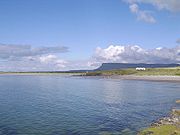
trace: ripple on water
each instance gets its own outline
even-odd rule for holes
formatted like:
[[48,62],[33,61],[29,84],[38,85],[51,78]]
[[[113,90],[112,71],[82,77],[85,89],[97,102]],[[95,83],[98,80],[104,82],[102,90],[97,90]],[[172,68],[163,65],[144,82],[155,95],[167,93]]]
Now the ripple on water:
[[98,79],[89,79],[54,76],[1,76],[0,79],[0,135],[67,135],[101,135],[105,134],[124,135],[135,135],[140,128],[150,125],[155,120],[169,113],[170,109],[175,105],[175,100],[180,98],[180,84],[157,82],[132,81],[124,80]]

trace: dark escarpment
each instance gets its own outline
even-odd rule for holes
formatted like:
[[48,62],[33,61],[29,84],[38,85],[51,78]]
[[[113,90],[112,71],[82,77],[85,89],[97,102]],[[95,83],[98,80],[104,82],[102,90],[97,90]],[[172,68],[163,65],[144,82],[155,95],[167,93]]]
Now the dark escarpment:
[[180,66],[180,64],[173,64],[175,63],[169,64],[153,64],[139,63],[135,64],[137,63],[103,63],[99,68],[95,69],[95,71],[110,70],[116,70],[120,69],[133,68],[139,67],[150,68],[165,68],[176,67]]

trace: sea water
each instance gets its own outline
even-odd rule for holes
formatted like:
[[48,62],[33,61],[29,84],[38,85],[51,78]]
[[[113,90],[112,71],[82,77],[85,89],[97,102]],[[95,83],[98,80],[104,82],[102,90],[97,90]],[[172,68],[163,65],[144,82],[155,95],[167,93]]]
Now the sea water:
[[159,82],[112,79],[98,78],[73,77],[57,75],[0,75],[0,135],[101,135],[105,134],[124,135],[135,135],[140,130],[150,125],[154,121],[168,114],[172,108],[176,106],[175,100],[180,98],[180,84],[178,83]]

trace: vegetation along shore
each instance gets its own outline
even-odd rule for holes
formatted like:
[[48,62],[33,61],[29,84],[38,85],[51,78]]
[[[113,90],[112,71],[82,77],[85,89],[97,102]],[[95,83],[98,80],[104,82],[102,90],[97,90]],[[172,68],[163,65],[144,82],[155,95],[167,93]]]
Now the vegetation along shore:
[[[138,135],[180,135],[180,109],[178,108],[174,109],[172,109],[171,114],[170,112],[169,116],[162,118],[157,121],[153,123],[152,123],[150,127],[143,130],[138,133]],[[176,103],[179,104],[180,102],[179,102],[180,100],[177,100]]]
[[180,76],[180,67],[177,67],[173,68],[147,68],[146,70],[140,71],[136,70],[135,68],[131,68],[116,70],[108,70],[98,71],[88,72],[83,75],[87,76],[103,76],[118,75],[141,75],[139,76],[148,75],[153,75],[158,76],[156,75],[160,76],[158,75],[165,76]]

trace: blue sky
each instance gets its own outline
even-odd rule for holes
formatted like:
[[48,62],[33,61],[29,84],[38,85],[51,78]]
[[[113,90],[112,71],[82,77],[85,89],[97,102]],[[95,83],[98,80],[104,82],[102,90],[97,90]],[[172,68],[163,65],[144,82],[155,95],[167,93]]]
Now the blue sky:
[[[150,50],[159,47],[164,47],[173,48],[180,45],[176,42],[180,37],[180,8],[178,8],[179,0],[173,0],[169,3],[167,0],[156,2],[158,0],[83,0],[9,0],[0,0],[0,43],[4,45],[16,46],[19,45],[28,45],[33,48],[50,47],[60,47],[64,46],[69,48],[65,53],[58,52],[37,55],[40,57],[49,55],[56,59],[59,59],[76,63],[83,61],[93,61],[92,58],[96,57],[97,47],[107,50],[110,45],[119,46],[132,46],[137,45],[146,50]],[[6,61],[7,66],[12,65],[12,60],[2,58],[0,60],[1,64]],[[23,67],[23,63],[18,65]],[[14,66],[8,70],[13,70]],[[72,64],[69,68],[73,68]],[[45,69],[46,65],[41,69]],[[1,67],[3,71],[5,67]],[[31,70],[31,67],[26,69]],[[111,63],[111,60],[107,61]],[[81,66],[85,68],[87,66]],[[32,57],[31,55],[27,57]]]

